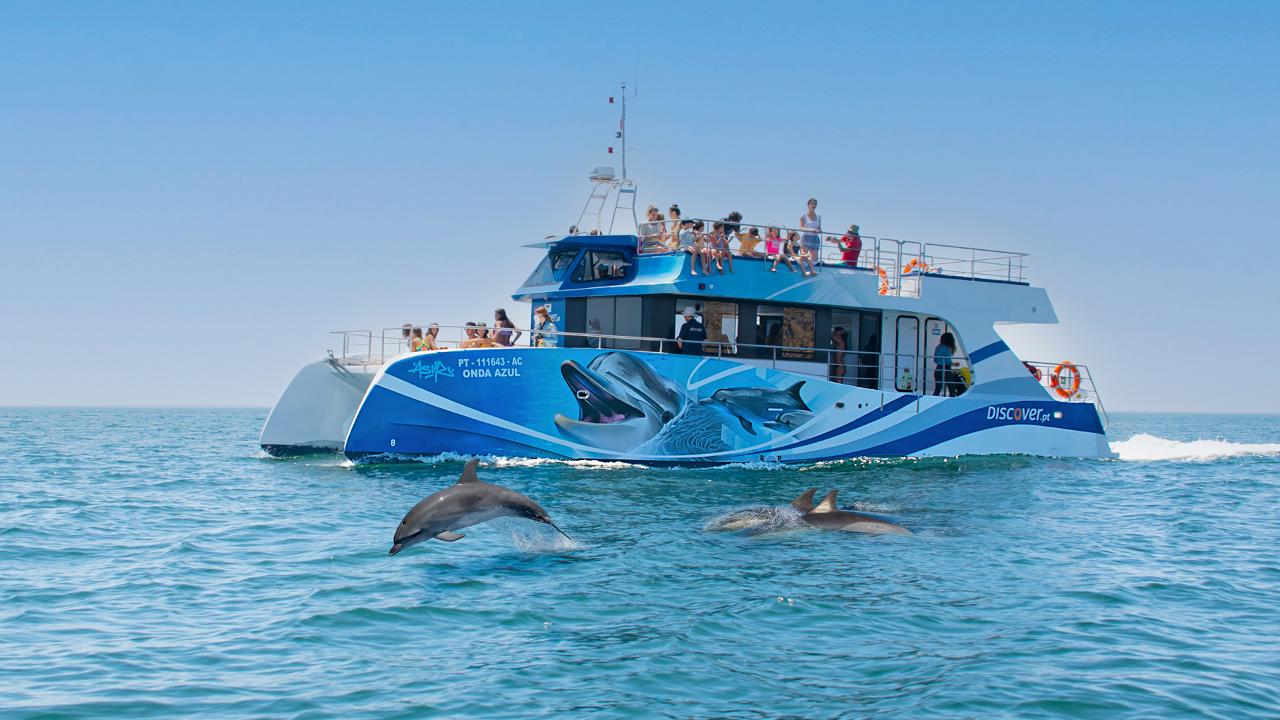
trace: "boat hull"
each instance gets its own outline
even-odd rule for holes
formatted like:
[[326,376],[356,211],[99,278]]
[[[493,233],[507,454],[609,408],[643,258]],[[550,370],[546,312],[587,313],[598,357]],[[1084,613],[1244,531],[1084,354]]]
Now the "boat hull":
[[358,367],[348,368],[331,359],[306,365],[297,373],[268,416],[260,436],[260,446],[272,456],[281,457],[340,452],[355,415],[375,375],[374,369]]
[[541,348],[424,352],[395,359],[377,374],[354,415],[343,449],[353,459],[456,454],[625,461],[654,465],[707,465],[748,462],[810,462],[865,456],[886,457],[1016,453],[1053,456],[1110,457],[1101,417],[1092,403],[1057,401],[1028,377],[987,378],[956,398],[931,397],[848,385],[767,366],[767,362],[621,350]]

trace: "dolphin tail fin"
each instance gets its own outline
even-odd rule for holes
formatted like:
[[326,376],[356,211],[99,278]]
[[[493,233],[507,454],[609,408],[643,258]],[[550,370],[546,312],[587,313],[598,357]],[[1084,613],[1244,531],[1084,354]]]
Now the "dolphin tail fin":
[[433,536],[437,539],[447,542],[454,542],[465,537],[463,534],[450,531],[445,531]]
[[793,397],[799,408],[808,411],[810,409],[801,397],[800,392],[801,387],[806,381],[801,379],[786,389],[785,393]]
[[739,416],[738,418],[744,430],[753,435],[757,435],[749,420],[744,417]]
[[480,482],[476,472],[479,460],[474,458],[468,461],[457,483],[458,484],[476,482]]
[[810,488],[790,503],[790,506],[802,512],[810,512],[813,508],[813,498],[816,492],[816,488]]
[[827,513],[836,512],[838,509],[836,505],[837,490],[831,490],[811,512],[816,513]]

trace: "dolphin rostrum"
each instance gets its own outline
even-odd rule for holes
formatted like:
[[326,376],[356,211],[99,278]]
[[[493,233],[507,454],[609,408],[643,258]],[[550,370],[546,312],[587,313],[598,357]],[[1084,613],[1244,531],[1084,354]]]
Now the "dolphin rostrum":
[[872,516],[841,510],[836,505],[837,491],[831,490],[817,506],[803,515],[802,519],[808,524],[822,529],[880,534],[912,535],[910,531],[905,528]]
[[708,523],[705,529],[734,531],[741,530],[753,530],[766,532],[770,530],[789,529],[798,525],[799,516],[814,509],[813,500],[817,488],[810,488],[791,502],[788,506],[781,507],[769,506],[755,506],[732,512],[717,518]]
[[479,480],[476,473],[477,460],[471,459],[466,465],[459,480],[452,486],[432,494],[415,505],[405,516],[397,527],[389,554],[394,555],[405,548],[432,538],[453,543],[465,536],[454,531],[501,517],[526,518],[549,525],[567,538],[567,534],[554,524],[541,506],[523,494]]

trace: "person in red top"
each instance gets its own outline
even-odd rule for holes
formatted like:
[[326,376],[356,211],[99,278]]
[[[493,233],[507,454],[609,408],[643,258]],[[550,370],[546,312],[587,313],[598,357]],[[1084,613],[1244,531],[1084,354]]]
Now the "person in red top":
[[853,224],[849,228],[845,235],[841,238],[838,244],[842,252],[842,259],[845,265],[856,268],[862,247],[862,241],[859,234],[859,225]]

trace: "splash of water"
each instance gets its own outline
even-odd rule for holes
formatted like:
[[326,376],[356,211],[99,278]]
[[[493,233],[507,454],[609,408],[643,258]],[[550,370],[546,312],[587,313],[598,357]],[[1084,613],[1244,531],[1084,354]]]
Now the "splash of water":
[[1112,450],[1118,454],[1121,460],[1132,461],[1180,460],[1193,461],[1208,461],[1234,457],[1256,455],[1280,455],[1280,443],[1238,443],[1221,440],[1197,440],[1188,442],[1172,440],[1142,433],[1125,440],[1111,443]]

